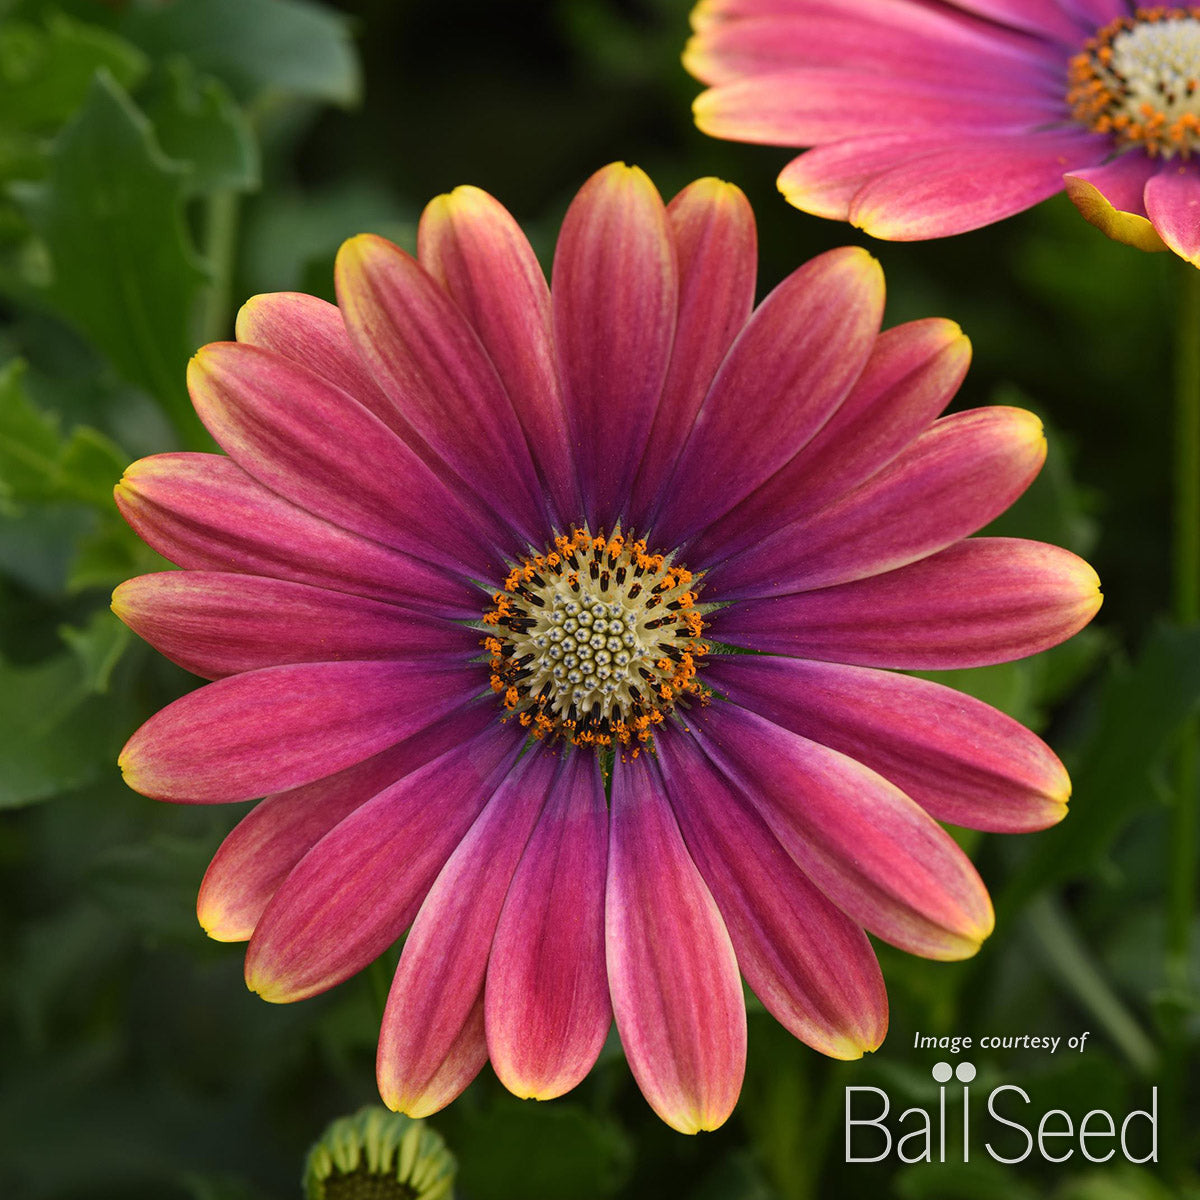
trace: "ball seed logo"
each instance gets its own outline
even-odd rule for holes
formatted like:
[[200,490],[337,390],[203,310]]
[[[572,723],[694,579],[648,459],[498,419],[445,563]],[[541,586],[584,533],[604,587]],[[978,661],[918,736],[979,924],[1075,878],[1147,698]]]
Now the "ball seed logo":
[[[1000,1084],[987,1093],[985,1101],[970,1095],[977,1073],[974,1063],[963,1061],[954,1066],[944,1061],[933,1065],[930,1075],[938,1085],[938,1101],[931,1109],[910,1106],[889,1122],[894,1104],[885,1089],[874,1086],[847,1086],[845,1090],[845,1162],[850,1163],[878,1163],[893,1156],[903,1163],[969,1161],[982,1140],[983,1153],[1006,1166],[1023,1162],[1035,1156],[1052,1163],[1064,1163],[1078,1154],[1091,1163],[1102,1164],[1119,1156],[1134,1164],[1157,1162],[1158,1088],[1152,1086],[1147,1109],[1134,1109],[1119,1118],[1104,1109],[1094,1108],[1077,1118],[1060,1107],[1039,1111],[1033,1096],[1017,1084]],[[956,1080],[959,1086],[948,1099],[948,1085]]]

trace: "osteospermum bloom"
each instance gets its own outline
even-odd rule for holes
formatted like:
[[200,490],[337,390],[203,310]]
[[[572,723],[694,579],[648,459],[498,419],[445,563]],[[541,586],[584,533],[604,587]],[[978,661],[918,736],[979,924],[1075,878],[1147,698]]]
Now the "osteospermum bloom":
[[702,0],[693,13],[694,34],[683,57],[690,72],[710,87],[694,104],[697,124],[713,136],[785,146],[817,147],[789,163],[777,180],[787,200],[804,211],[853,223],[879,238],[909,240],[963,233],[1023,210],[1064,188],[1085,217],[1111,237],[1146,250],[1170,249],[1196,265],[1200,257],[1200,6],[1139,6],[1128,0],[886,0]]
[[937,960],[972,955],[993,924],[982,880],[939,821],[1004,832],[1043,828],[1063,816],[1069,781],[1049,748],[1009,717],[939,684],[879,669],[969,667],[1033,653],[1079,630],[1101,603],[1094,571],[1071,553],[1032,541],[967,537],[1009,505],[1039,470],[1046,446],[1036,417],[1002,406],[939,417],[967,369],[968,343],[952,322],[925,319],[880,333],[885,290],[878,264],[861,248],[834,250],[801,267],[754,308],[756,249],[752,212],[736,187],[707,178],[664,205],[644,173],[616,164],[594,175],[570,206],[557,244],[551,291],[518,225],[490,195],[462,187],[425,209],[416,259],[376,236],[353,237],[337,258],[338,307],[296,293],[259,296],[242,308],[234,342],[202,348],[188,372],[196,410],[228,455],[165,453],[133,464],[116,490],[122,511],[145,540],[184,569],[136,578],[117,589],[113,607],[132,628],[208,683],[149,719],[121,755],[128,783],[149,796],[196,804],[264,798],[223,842],[200,888],[199,920],[215,939],[247,940],[247,983],[269,1001],[300,1000],[348,978],[407,934],[382,1021],[377,1080],[388,1106],[419,1117],[446,1105],[490,1059],[501,1081],[520,1097],[557,1097],[588,1073],[614,1019],[635,1078],[655,1111],[681,1131],[715,1128],[733,1109],[743,1074],[747,1027],[740,975],[788,1030],[825,1054],[854,1059],[884,1038],[887,998],[867,932]]

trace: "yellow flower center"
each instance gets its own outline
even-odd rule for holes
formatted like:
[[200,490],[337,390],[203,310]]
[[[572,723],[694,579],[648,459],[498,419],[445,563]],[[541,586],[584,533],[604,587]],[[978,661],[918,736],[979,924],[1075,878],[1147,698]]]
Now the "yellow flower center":
[[1200,147],[1200,6],[1139,8],[1132,17],[1121,17],[1100,30],[1070,62],[1068,100],[1074,117],[1098,133],[1111,134],[1119,147],[1141,146],[1148,154],[1168,158],[1178,155],[1187,157]]
[[577,746],[633,746],[633,757],[652,740],[652,731],[675,705],[690,698],[706,700],[696,669],[709,648],[701,639],[704,623],[697,605],[697,577],[662,554],[650,554],[645,540],[632,540],[618,530],[608,537],[576,529],[555,539],[554,549],[530,556],[513,567],[482,621],[489,635],[482,642],[490,658],[491,687],[502,699],[507,717],[515,717],[537,740],[561,738]]

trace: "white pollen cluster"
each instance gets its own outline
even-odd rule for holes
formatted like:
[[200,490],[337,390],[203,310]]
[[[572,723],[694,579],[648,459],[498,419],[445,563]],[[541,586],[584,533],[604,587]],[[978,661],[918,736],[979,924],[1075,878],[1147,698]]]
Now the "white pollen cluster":
[[1120,32],[1111,41],[1111,57],[1106,66],[1123,94],[1123,109],[1132,120],[1143,120],[1145,104],[1162,113],[1169,123],[1185,114],[1200,115],[1200,21],[1189,16],[1139,22],[1134,28]]
[[615,708],[623,711],[631,706],[633,690],[645,690],[640,670],[656,675],[655,663],[667,653],[676,654],[673,628],[648,628],[649,621],[662,615],[660,611],[622,599],[605,599],[581,587],[580,596],[555,590],[548,606],[531,613],[536,622],[531,630],[512,636],[514,656],[532,650],[527,687],[535,694],[548,683],[554,690],[552,709],[565,714],[572,706],[581,714],[597,710],[601,720],[609,721]]
[[502,697],[506,713],[517,718],[535,738],[561,737],[577,745],[643,745],[650,741],[652,730],[683,697],[705,698],[697,680],[697,665],[709,648],[699,639],[703,628],[693,574],[661,554],[648,554],[646,543],[616,532],[609,536],[576,529],[555,539],[554,548],[514,566],[484,619],[493,690]]

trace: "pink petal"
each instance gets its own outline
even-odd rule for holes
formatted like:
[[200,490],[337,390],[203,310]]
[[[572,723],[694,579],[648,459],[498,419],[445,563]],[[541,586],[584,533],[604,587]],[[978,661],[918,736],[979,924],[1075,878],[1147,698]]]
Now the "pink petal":
[[616,1022],[632,1073],[653,1110],[668,1124],[684,1133],[715,1129],[727,1119],[737,1100],[745,1070],[746,1019],[736,957],[718,908],[687,851],[665,795],[661,775],[647,755],[614,765],[611,804],[611,834],[606,907],[608,974]]
[[778,176],[777,185],[787,201],[800,210],[824,218],[848,221],[855,197],[868,182],[900,165],[916,163],[926,155],[959,143],[949,139],[944,132],[920,130],[850,136],[812,149],[792,160]]
[[[1084,38],[1094,32],[1086,19],[1083,4],[1091,4],[1102,12],[1112,5],[1112,0],[1083,0],[1082,4],[1077,0],[952,0],[956,7],[1030,32],[1052,38],[1071,50],[1076,50]],[[1118,15],[1124,15],[1126,10],[1121,8]],[[1107,23],[1107,16],[1099,24]]]
[[503,782],[444,867],[425,900],[406,941],[388,999],[379,1039],[377,1067],[379,1088],[386,1105],[412,1116],[425,1116],[449,1103],[468,1082],[483,1061],[467,1058],[447,1073],[463,1031],[472,1027],[480,1004],[489,956],[505,897],[551,788],[558,765],[554,757],[539,747],[526,754]]
[[269,351],[239,343],[216,343],[202,348],[189,364],[188,384],[198,415],[238,465],[282,497],[349,530],[404,551],[457,568],[464,574],[476,577],[496,569],[496,555],[468,532],[477,526],[447,488],[400,438],[344,391]]
[[719,366],[753,309],[757,261],[757,242],[753,213],[744,195],[737,187],[712,178],[699,180],[685,188],[668,206],[667,215],[679,262],[679,313],[668,375],[637,478],[630,511],[633,528],[644,529],[659,500],[660,493]]
[[933,318],[909,323],[881,332],[863,372],[845,400],[806,446],[776,474],[688,546],[688,561],[702,568],[759,542],[765,530],[775,529],[784,521],[812,514],[884,467],[941,413],[959,387],[970,361],[970,343],[954,322]]
[[461,310],[417,261],[389,242],[373,235],[359,235],[342,245],[334,271],[338,298],[353,345],[408,427],[473,490],[528,540],[543,534],[545,522],[537,477],[521,427],[496,369]]
[[786,524],[738,557],[711,570],[705,584],[724,600],[808,591],[887,572],[930,555],[977,531],[1009,507],[1034,479],[1045,460],[1046,443],[1040,419],[1025,410],[998,406],[954,414],[938,421],[879,473],[837,502],[808,517]]
[[1200,165],[1193,160],[1182,162],[1174,158],[1163,165],[1146,183],[1144,196],[1147,214],[1157,233],[1168,248],[1195,266],[1200,266]]
[[896,571],[813,592],[741,602],[713,614],[707,636],[752,649],[830,661],[909,669],[940,669],[985,665],[1027,656],[1067,639],[1090,621],[1102,603],[1098,580],[1090,565],[1064,549],[1019,539],[973,538]]
[[178,665],[208,679],[289,663],[390,658],[458,656],[464,661],[479,655],[479,632],[445,620],[415,614],[391,604],[282,580],[221,572],[175,571],[137,577],[120,585],[113,594],[112,608],[122,621]]
[[552,283],[555,328],[561,375],[584,496],[584,515],[592,528],[610,528],[621,514],[651,430],[670,359],[678,303],[675,252],[661,198],[647,176],[639,169],[615,163],[594,174],[579,192],[564,218],[555,254]]
[[899,163],[866,182],[855,195],[849,207],[849,220],[875,237],[891,240],[914,240],[951,235],[976,229],[1024,210],[1062,190],[1064,173],[1100,161],[1110,149],[1110,140],[1078,129],[1058,129],[990,137],[986,131],[929,150],[916,159]]
[[413,662],[336,662],[277,666],[234,676],[203,686],[156,713],[129,739],[118,760],[128,785],[146,796],[188,803],[218,803],[244,800],[313,782],[372,756],[447,715],[486,688],[486,669],[446,658]]
[[256,927],[246,955],[246,985],[271,1002],[292,1002],[328,989],[366,966],[396,941],[411,922],[444,864],[513,765],[522,743],[519,733],[494,721],[481,725],[478,709],[462,727],[464,739],[360,804],[310,849],[279,886]]
[[419,226],[419,261],[465,314],[495,366],[527,438],[539,475],[554,501],[562,528],[577,517],[579,500],[554,351],[550,293],[542,270],[523,232],[505,208],[485,192],[473,187],[460,187],[427,205]]
[[746,798],[725,779],[688,736],[661,736],[658,741],[658,758],[670,798],[689,850],[719,908],[730,935],[742,973],[764,1006],[793,1034],[820,1052],[842,1059],[854,1059],[879,1046],[887,1029],[887,998],[879,966],[864,931],[827,900],[794,863]]
[[1063,7],[1070,11],[1077,12],[1081,20],[1096,28],[1102,27],[1118,17],[1130,15],[1127,0],[1059,0]]
[[466,708],[397,745],[323,780],[268,797],[248,813],[222,842],[203,879],[197,903],[197,917],[209,936],[219,941],[245,941],[251,936],[266,906],[286,878],[310,849],[346,817],[379,793],[434,758],[472,738],[495,723],[495,706],[487,701]]
[[873,669],[768,656],[725,656],[715,657],[706,668],[704,679],[728,699],[807,739],[824,744],[860,762],[898,786],[939,821],[997,832],[1025,832],[1048,827],[1064,817],[1071,784],[1061,763],[1045,743],[1008,716],[960,692],[923,680]]
[[867,4],[850,7],[828,4],[806,4],[787,14],[752,10],[740,19],[705,23],[687,45],[683,65],[706,84],[722,84],[747,75],[765,75],[802,67],[836,67],[962,86],[973,91],[1013,91],[1017,87],[1061,90],[1062,59],[1049,46],[951,11],[912,4],[883,6]]
[[574,752],[565,762],[508,890],[492,947],[485,988],[485,1015],[489,1055],[500,1081],[519,1097],[546,1100],[563,1094],[581,1081],[597,1059],[612,1021],[604,954],[604,889],[608,835],[608,815],[601,774],[594,755]]
[[401,437],[407,433],[406,427],[354,349],[337,306],[316,297],[302,293],[279,292],[257,295],[246,302],[238,312],[236,326],[236,341],[267,350],[296,364],[345,391]]
[[862,372],[879,331],[884,295],[882,274],[876,260],[859,248],[847,247],[818,256],[794,272],[763,301],[730,350],[702,406],[679,458],[664,507],[653,527],[663,546],[678,545],[752,492],[797,453],[826,422]]
[[1063,99],[1014,84],[1010,95],[933,80],[916,80],[865,70],[822,66],[793,68],[771,74],[749,76],[708,89],[695,99],[692,109],[697,126],[711,136],[755,143],[786,146],[810,146],[871,133],[944,131],[948,135],[962,137],[1025,130],[1062,118]]
[[[1123,0],[949,0],[934,7],[917,0],[855,0],[855,16],[875,24],[890,25],[905,33],[933,35],[946,39],[986,40],[1000,46],[1011,45],[1015,52],[1047,54],[1042,38],[1031,38],[1030,33],[1065,37],[1072,47],[1092,30],[1079,22],[1088,16],[1098,27],[1113,17],[1094,15],[1112,10],[1112,16],[1128,12]],[[699,32],[720,21],[764,15],[804,17],[837,15],[844,11],[846,0],[701,0],[691,14],[692,25]],[[1080,15],[1068,22],[1064,12]]]
[[225,571],[285,579],[338,591],[370,596],[456,619],[477,619],[486,602],[486,593],[449,572],[345,530],[286,501],[258,483],[225,457],[211,454],[173,453],[142,459],[129,466],[115,492],[116,505],[140,538],[169,560],[187,569]]
[[796,863],[830,900],[869,931],[911,953],[948,961],[972,955],[991,931],[994,918],[985,887],[967,858],[943,829],[900,790],[859,763],[828,748],[794,735],[734,705],[717,702],[691,723],[697,737],[735,785],[744,790]]
[[1144,193],[1146,184],[1161,168],[1161,161],[1134,150],[1099,166],[1074,171],[1065,177],[1066,192],[1083,216],[1111,238],[1149,252],[1165,250],[1166,246],[1146,215]]

